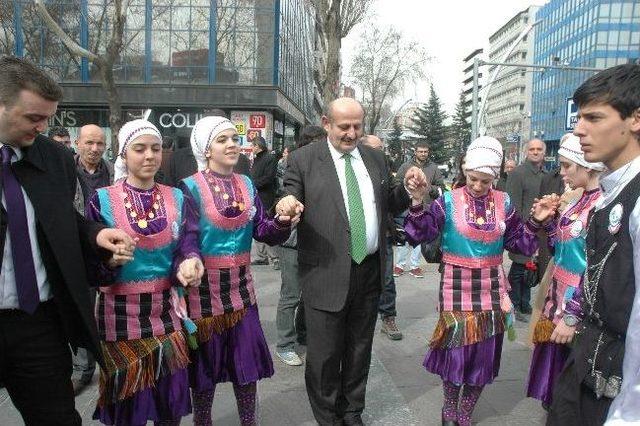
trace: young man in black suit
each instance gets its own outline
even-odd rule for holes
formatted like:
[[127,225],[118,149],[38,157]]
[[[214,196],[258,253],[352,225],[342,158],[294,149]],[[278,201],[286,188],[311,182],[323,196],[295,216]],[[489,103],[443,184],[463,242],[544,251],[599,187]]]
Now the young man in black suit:
[[362,424],[361,414],[365,405],[365,394],[380,293],[383,286],[383,274],[386,258],[386,218],[389,212],[396,214],[406,209],[410,203],[407,189],[426,184],[424,173],[415,167],[408,171],[405,178],[405,188],[390,181],[388,168],[383,153],[370,147],[356,145],[362,134],[364,110],[358,102],[350,98],[341,98],[331,102],[321,121],[329,139],[296,150],[289,156],[284,181],[285,196],[276,207],[276,213],[283,214],[305,211],[298,228],[298,270],[305,310],[307,337],[306,387],[314,415],[319,424]]
[[0,62],[0,136],[2,203],[0,207],[0,249],[2,253],[0,280],[0,378],[27,425],[81,425],[81,419],[74,407],[74,396],[70,377],[72,367],[69,346],[87,348],[97,355],[99,351],[85,262],[100,255],[106,261],[113,251],[112,264],[122,264],[131,258],[135,243],[123,231],[108,229],[86,220],[73,209],[77,178],[72,154],[67,148],[39,134],[46,130],[48,119],[55,113],[62,91],[58,85],[34,65],[24,60],[12,57],[1,57]]

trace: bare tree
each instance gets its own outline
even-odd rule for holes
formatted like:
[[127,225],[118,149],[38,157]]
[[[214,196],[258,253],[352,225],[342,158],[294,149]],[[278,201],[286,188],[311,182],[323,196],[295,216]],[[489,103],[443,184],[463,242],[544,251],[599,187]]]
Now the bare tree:
[[122,109],[120,96],[115,81],[113,71],[114,65],[119,59],[124,46],[124,31],[129,0],[113,0],[112,12],[109,20],[112,24],[109,33],[109,38],[103,51],[96,53],[101,50],[98,45],[100,42],[98,37],[94,51],[90,51],[82,47],[67,34],[50,14],[44,4],[44,0],[33,0],[38,14],[46,26],[59,37],[62,42],[74,55],[86,58],[93,63],[99,73],[101,82],[109,107],[109,121],[112,136],[111,145],[112,152],[117,152],[117,135],[122,125]]
[[393,28],[381,29],[374,25],[368,29],[362,35],[350,68],[349,77],[363,91],[363,103],[367,112],[366,125],[368,133],[374,133],[385,110],[397,95],[401,94],[406,84],[417,80],[425,76],[424,69],[429,59],[424,49],[415,41],[406,41],[400,32]]
[[340,54],[342,39],[347,36],[354,27],[365,19],[366,13],[374,0],[312,0],[316,11],[316,29],[321,40],[326,47],[327,56],[323,68],[315,70],[317,80],[321,86],[320,91],[325,104],[331,101],[337,97],[340,84]]

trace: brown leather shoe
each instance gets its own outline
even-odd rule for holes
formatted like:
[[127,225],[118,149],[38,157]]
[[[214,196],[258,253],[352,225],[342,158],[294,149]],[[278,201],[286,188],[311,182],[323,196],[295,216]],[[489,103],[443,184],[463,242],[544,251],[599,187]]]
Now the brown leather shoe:
[[381,333],[386,334],[390,340],[401,340],[403,337],[403,335],[398,328],[395,321],[395,317],[391,316],[382,319]]

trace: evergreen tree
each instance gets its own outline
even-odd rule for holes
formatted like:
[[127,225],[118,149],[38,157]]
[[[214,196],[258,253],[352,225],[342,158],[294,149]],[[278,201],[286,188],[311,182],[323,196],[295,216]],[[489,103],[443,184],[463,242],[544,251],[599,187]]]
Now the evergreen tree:
[[391,132],[388,137],[388,149],[390,157],[395,160],[403,157],[401,136],[404,134],[396,116],[393,122],[393,127]]
[[450,132],[454,145],[454,152],[464,152],[469,144],[471,135],[471,125],[466,118],[465,97],[463,91],[460,94],[459,100],[456,106],[452,124],[451,125]]
[[446,145],[446,131],[444,123],[447,114],[443,111],[441,103],[432,84],[430,86],[430,96],[427,104],[417,109],[413,118],[414,126],[410,129],[423,140],[426,140],[430,148],[429,158],[436,163],[441,164],[446,163],[449,159],[450,153]]

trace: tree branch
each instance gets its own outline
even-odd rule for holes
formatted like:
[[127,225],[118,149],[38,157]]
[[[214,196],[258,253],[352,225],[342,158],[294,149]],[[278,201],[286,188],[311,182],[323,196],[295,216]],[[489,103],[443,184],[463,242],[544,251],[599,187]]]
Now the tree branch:
[[85,57],[92,61],[98,60],[98,56],[95,54],[83,48],[68,36],[49,14],[44,4],[43,0],[33,0],[38,14],[45,22],[48,28],[56,34],[60,38],[63,43],[73,54]]

